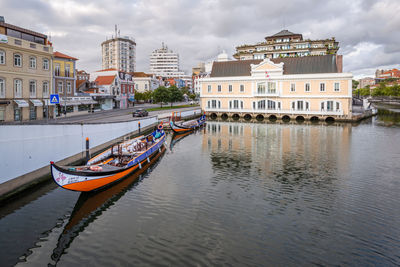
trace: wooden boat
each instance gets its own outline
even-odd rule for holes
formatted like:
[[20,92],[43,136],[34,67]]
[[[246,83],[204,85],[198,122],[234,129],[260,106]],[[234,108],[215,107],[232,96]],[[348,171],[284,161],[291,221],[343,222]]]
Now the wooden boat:
[[146,164],[150,164],[151,159],[162,151],[162,147],[165,141],[165,134],[161,123],[157,130],[146,136],[142,136],[122,143],[118,145],[114,146],[89,160],[85,166],[57,166],[54,162],[50,162],[51,173],[56,184],[63,188],[75,191],[80,191],[84,192],[91,191],[102,188],[122,179],[136,170],[141,169]]
[[170,126],[172,130],[176,133],[181,133],[194,130],[202,126],[206,121],[206,116],[204,115],[202,115],[199,119],[187,121],[180,123],[176,123],[172,121],[170,122]]
[[133,187],[138,178],[147,170],[152,169],[166,150],[165,146],[161,146],[161,153],[156,153],[154,157],[151,160],[150,164],[143,165],[142,169],[137,170],[133,174],[112,186],[103,189],[90,192],[82,192],[79,197],[76,203],[68,222],[65,226],[63,231],[59,237],[56,247],[53,250],[51,257],[55,265],[65,253],[65,252],[77,236],[82,232],[106,210],[120,199],[126,193],[129,188]]

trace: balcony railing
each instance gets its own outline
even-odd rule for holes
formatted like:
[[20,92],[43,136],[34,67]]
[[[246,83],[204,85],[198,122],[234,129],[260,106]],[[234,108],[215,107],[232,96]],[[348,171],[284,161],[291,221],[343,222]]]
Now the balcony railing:
[[255,91],[253,95],[257,97],[272,96],[279,96],[279,92],[276,90],[275,90],[257,91],[259,90]]

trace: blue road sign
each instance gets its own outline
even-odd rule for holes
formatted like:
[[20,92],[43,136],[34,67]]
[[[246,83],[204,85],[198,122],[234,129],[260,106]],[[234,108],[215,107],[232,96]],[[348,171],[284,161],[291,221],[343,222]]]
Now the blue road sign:
[[53,104],[59,104],[60,100],[59,102],[59,95],[57,94],[51,94],[50,97],[50,103]]

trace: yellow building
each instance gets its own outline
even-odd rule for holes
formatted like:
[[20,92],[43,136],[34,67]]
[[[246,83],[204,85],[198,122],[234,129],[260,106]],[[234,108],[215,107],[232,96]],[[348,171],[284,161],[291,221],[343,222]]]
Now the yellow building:
[[56,115],[59,116],[65,112],[70,113],[74,111],[80,103],[79,101],[75,101],[73,97],[76,96],[76,62],[78,59],[56,51],[55,53],[54,51],[53,66],[54,73],[53,78],[53,93],[60,95],[60,104],[56,104]]
[[47,39],[46,35],[6,23],[3,19],[0,22],[0,121],[21,121],[41,119],[47,116],[47,104],[52,84],[51,73],[53,48]]
[[210,116],[257,118],[263,119],[268,117],[281,119],[323,119],[350,120],[352,116],[352,73],[342,73],[342,57],[335,55],[326,55],[324,56],[317,56],[253,60],[228,61],[224,62],[214,62],[210,77],[200,79],[201,91],[201,107]]

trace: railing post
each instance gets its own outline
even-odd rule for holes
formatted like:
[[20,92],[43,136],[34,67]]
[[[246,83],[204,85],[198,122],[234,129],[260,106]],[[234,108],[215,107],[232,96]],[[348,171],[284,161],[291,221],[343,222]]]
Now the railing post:
[[89,139],[90,138],[86,137],[86,164],[88,162],[90,157],[89,150]]
[[138,130],[139,136],[141,132],[141,128],[140,121],[138,121]]

